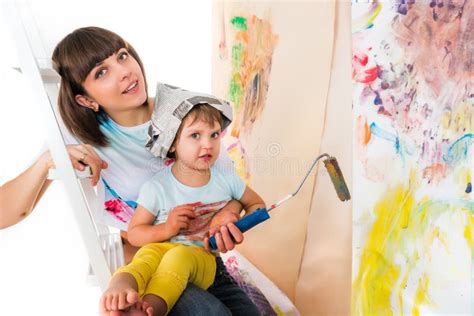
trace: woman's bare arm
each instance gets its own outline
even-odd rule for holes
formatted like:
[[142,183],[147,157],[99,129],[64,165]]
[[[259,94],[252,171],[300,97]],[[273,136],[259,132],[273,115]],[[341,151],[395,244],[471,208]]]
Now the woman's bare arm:
[[16,224],[28,216],[51,183],[51,180],[47,180],[48,171],[52,164],[52,160],[50,156],[49,152],[45,152],[36,162],[18,176],[2,185],[0,189],[0,229],[2,229]]
[[[46,151],[28,168],[17,177],[7,182],[0,187],[0,229],[6,228],[16,224],[25,218],[31,213],[50,185],[52,181],[47,179],[48,172],[50,168],[54,168],[54,164],[50,152]],[[74,168],[78,170],[84,170],[85,164],[90,166],[93,174],[91,178],[92,185],[95,185],[98,181],[101,170],[107,167],[107,163],[99,158],[90,145],[67,145],[67,150]]]

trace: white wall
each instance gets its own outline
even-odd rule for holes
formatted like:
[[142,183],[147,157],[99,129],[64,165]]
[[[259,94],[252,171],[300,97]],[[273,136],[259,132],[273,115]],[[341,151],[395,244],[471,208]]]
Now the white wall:
[[[211,93],[211,0],[151,1],[140,0],[128,1],[98,1],[45,0],[29,2],[42,38],[49,53],[60,39],[77,27],[92,25],[108,28],[120,34],[136,48],[144,63],[151,92],[155,91],[153,83],[157,80],[188,88]],[[100,293],[98,287],[90,287],[86,283],[87,256],[76,227],[61,183],[54,183],[31,215],[16,226],[0,231],[0,293],[1,315],[96,315]],[[22,172],[34,158],[43,145],[44,131],[34,101],[30,97],[28,82],[21,74],[11,68],[19,66],[13,40],[6,31],[3,16],[0,20],[0,75],[0,184]],[[2,205],[1,210],[8,209],[8,206]]]

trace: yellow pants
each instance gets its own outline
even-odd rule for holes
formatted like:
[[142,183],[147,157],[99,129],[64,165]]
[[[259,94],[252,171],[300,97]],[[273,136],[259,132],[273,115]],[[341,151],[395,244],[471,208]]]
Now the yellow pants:
[[126,266],[119,268],[114,274],[125,272],[131,274],[136,280],[138,287],[137,291],[140,297],[150,294],[156,295],[162,298],[167,304],[168,312],[170,311],[186,287],[188,282],[191,282],[197,286],[205,290],[211,286],[214,281],[216,269],[216,261],[215,256],[203,248],[195,246],[189,246],[177,243],[152,243],[144,246],[136,253],[132,261]]

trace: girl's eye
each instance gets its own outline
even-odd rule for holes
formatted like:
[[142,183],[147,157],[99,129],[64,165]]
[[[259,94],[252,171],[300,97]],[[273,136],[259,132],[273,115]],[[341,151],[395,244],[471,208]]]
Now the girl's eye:
[[219,137],[220,135],[220,133],[219,132],[215,132],[211,135],[212,139],[213,137],[214,139]]
[[193,139],[199,139],[199,135],[200,137],[199,133],[192,133],[191,136]]
[[95,78],[97,79],[103,77],[106,73],[106,69],[99,69],[95,74]]

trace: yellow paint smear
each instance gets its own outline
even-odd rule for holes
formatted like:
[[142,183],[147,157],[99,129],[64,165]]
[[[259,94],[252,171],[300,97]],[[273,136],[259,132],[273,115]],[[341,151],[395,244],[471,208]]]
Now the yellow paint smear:
[[420,315],[419,306],[426,301],[429,300],[426,295],[428,287],[428,278],[425,274],[419,281],[418,287],[416,292],[415,295],[415,300],[413,308],[412,313],[413,316],[418,316]]
[[[464,238],[474,251],[472,205],[468,200],[463,199],[444,201],[430,199],[426,197],[415,202],[415,191],[414,187],[400,185],[394,188],[389,189],[374,206],[375,219],[361,253],[358,269],[355,273],[352,291],[352,315],[391,315],[395,312],[403,313],[408,307],[414,315],[419,315],[421,305],[434,307],[434,303],[429,296],[430,273],[421,271],[420,277],[415,269],[422,262],[430,262],[433,247],[436,243],[440,243],[444,246],[446,253],[450,253],[450,245],[447,232],[435,224],[441,219],[458,218],[459,212],[464,219],[463,222],[457,224],[464,230]],[[415,293],[405,292],[406,287],[415,286]]]
[[374,210],[377,217],[369,234],[367,242],[360,259],[360,266],[359,273],[353,284],[353,292],[352,315],[392,315],[390,299],[393,289],[400,275],[400,268],[394,262],[394,255],[397,251],[392,247],[397,244],[400,239],[401,232],[407,227],[410,214],[413,207],[414,198],[410,192],[401,185],[392,191],[388,192],[382,200],[376,204]]

